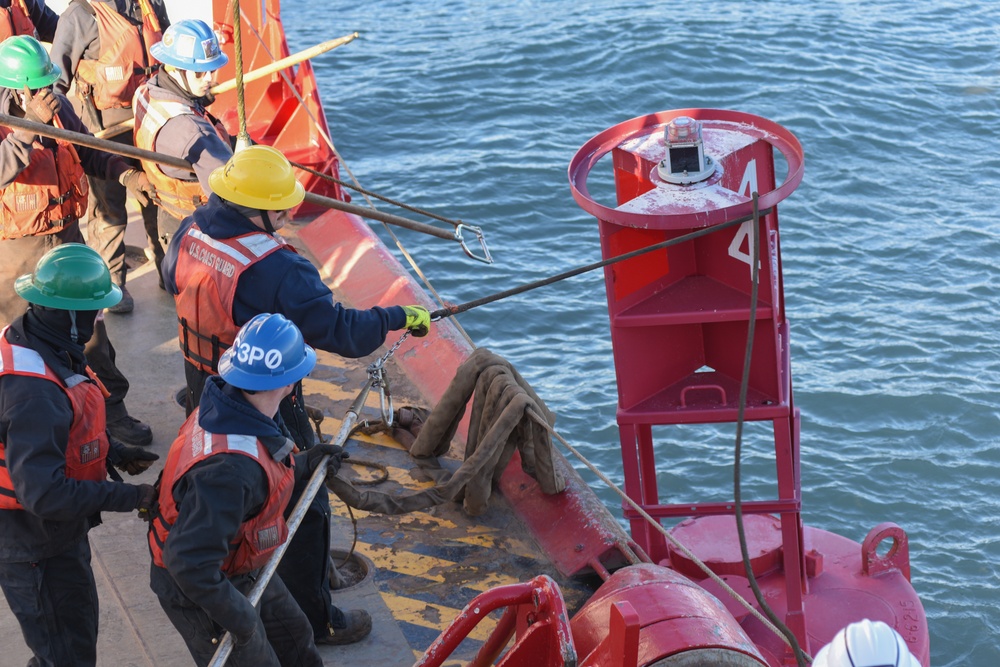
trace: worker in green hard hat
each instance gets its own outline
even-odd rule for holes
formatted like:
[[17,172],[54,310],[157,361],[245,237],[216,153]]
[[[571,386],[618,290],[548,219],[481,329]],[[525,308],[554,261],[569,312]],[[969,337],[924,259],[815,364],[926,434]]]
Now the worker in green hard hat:
[[[38,135],[33,132],[0,125],[0,250],[4,259],[0,266],[0,324],[7,324],[22,313],[26,304],[13,290],[15,277],[30,271],[47,250],[67,242],[85,242],[78,221],[86,213],[88,200],[88,175],[117,180],[138,197],[152,197],[155,193],[142,171],[131,168],[118,156]],[[87,132],[66,98],[50,89],[61,73],[41,44],[31,36],[14,36],[0,43],[0,112],[37,123],[53,125],[76,132]],[[99,321],[87,351],[89,362],[110,393],[106,405],[109,428],[115,437],[130,444],[147,445],[153,441],[150,428],[129,415],[124,403],[129,383],[113,362],[114,354],[103,321]]]
[[94,332],[97,313],[120,300],[121,294],[99,254],[85,245],[70,242],[44,253],[32,272],[17,279],[15,289],[30,304],[25,312],[0,332],[0,456],[4,463],[0,468],[0,586],[36,665],[95,665],[98,626],[98,601],[87,532],[100,523],[100,512],[127,512],[151,509],[156,495],[152,484],[125,484],[112,466],[135,476],[149,468],[158,455],[140,448],[127,446],[107,437],[102,387],[87,365],[83,347]]

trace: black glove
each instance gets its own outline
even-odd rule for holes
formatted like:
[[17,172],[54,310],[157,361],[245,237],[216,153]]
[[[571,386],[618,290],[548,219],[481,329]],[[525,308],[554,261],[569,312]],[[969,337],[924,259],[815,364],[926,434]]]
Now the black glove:
[[323,457],[329,455],[330,457],[327,467],[327,477],[336,475],[340,468],[343,459],[349,458],[349,454],[339,446],[324,444],[317,444],[307,450],[305,460],[306,465],[309,475],[313,473]]
[[159,456],[153,452],[137,447],[126,445],[115,440],[111,440],[111,445],[108,456],[108,461],[116,468],[132,476],[140,474],[151,467],[154,461],[158,460]]
[[231,632],[235,649],[244,647],[252,641],[256,634],[256,625],[248,635],[241,635],[235,632]]
[[138,512],[139,518],[147,521],[151,521],[158,508],[158,501],[156,488],[152,485],[146,484],[141,484],[136,487],[138,490],[138,500],[135,508]]

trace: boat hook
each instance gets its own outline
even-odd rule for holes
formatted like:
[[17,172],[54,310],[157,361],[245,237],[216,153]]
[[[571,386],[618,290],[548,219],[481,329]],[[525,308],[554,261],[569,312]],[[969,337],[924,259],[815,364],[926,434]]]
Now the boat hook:
[[[470,257],[486,263],[492,263],[481,229],[472,226],[460,225],[452,232],[410,219],[376,210],[358,206],[306,191],[304,201],[322,207],[352,213],[361,217],[394,225],[459,243],[465,253]],[[38,135],[69,142],[96,150],[112,153],[136,159],[151,161],[189,171],[193,169],[191,164],[184,160],[163,154],[105,140],[99,139],[89,134],[75,132],[11,116],[7,114],[0,114],[0,125],[31,132]],[[479,239],[484,251],[484,257],[478,257],[469,249],[462,234],[463,229],[471,230]]]
[[[480,227],[464,223],[460,220],[454,220],[423,209],[406,204],[378,194],[361,187],[347,182],[300,163],[290,161],[293,167],[307,172],[329,182],[345,187],[362,194],[410,211],[422,215],[448,223],[455,227],[455,237],[469,257],[490,264],[494,263],[491,256]],[[466,229],[473,233],[477,238],[482,248],[483,257],[476,256],[468,249],[461,235],[462,231]]]
[[431,312],[431,321],[437,321],[446,317],[450,317],[480,306],[542,287],[651,252],[689,241],[711,233],[753,220],[758,216],[766,215],[773,210],[769,208],[760,211],[699,230],[614,257],[580,267],[542,279],[461,304],[448,306]]

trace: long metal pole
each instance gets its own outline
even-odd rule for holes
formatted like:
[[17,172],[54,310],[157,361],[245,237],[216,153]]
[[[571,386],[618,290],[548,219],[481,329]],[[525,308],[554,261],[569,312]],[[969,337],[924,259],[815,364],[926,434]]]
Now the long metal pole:
[[[72,131],[15,117],[5,114],[0,114],[0,125],[31,132],[38,135],[61,140],[84,146],[92,149],[116,154],[137,159],[146,160],[177,168],[193,171],[192,165],[187,161],[167,155],[97,138],[92,135]],[[307,192],[304,197],[306,202],[327,208],[352,213],[364,218],[383,222],[451,241],[462,241],[455,233],[406,218]]]
[[[324,456],[316,468],[288,520],[288,537],[275,551],[267,563],[260,571],[257,580],[246,597],[255,608],[276,570],[278,565],[300,524],[307,510],[325,481],[330,456]],[[373,385],[373,379],[369,378],[366,384],[347,411],[333,444],[343,446],[357,421],[360,412]],[[222,667],[228,659],[234,647],[232,635],[226,631],[208,667]]]
[[707,227],[617,256],[579,267],[548,277],[461,304],[449,306],[430,312],[431,320],[435,321],[462,313],[474,308],[545,286],[601,268],[634,258],[647,253],[689,241],[755,219],[755,216],[768,214],[773,210],[769,209]]

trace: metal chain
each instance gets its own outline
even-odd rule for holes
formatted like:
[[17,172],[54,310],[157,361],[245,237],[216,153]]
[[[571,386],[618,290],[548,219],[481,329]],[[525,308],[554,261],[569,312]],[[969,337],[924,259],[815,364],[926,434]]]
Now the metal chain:
[[410,334],[409,330],[404,330],[403,334],[388,350],[384,355],[368,366],[367,371],[373,388],[379,388],[381,418],[386,427],[390,427],[394,419],[394,410],[389,382],[384,368],[386,363],[395,353]]

